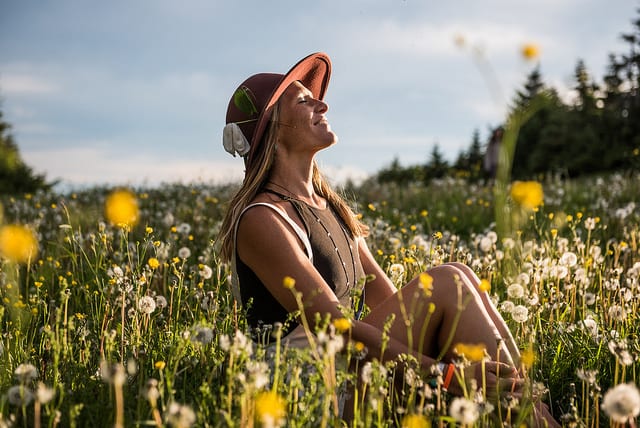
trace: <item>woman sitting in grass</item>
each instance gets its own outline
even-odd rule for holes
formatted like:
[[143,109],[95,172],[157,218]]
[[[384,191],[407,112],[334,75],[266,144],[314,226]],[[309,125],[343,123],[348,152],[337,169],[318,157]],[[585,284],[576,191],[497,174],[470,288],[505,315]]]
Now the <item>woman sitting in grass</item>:
[[[339,141],[325,117],[329,106],[323,102],[331,71],[330,58],[317,52],[301,60],[286,74],[256,74],[244,81],[234,93],[229,104],[223,138],[225,149],[244,158],[246,171],[242,186],[231,202],[222,227],[222,258],[231,262],[234,269],[234,296],[242,303],[252,302],[246,310],[250,326],[280,323],[284,325],[283,340],[291,346],[304,346],[309,343],[299,313],[292,324],[286,321],[300,309],[291,287],[300,294],[305,317],[313,331],[317,313],[334,319],[351,318],[349,338],[364,343],[372,356],[380,356],[383,332],[390,315],[396,318],[387,330],[390,337],[383,354],[383,360],[395,359],[402,354],[410,354],[417,358],[426,373],[437,367],[442,375],[443,387],[454,395],[463,395],[462,379],[485,382],[487,395],[506,393],[521,397],[525,380],[518,373],[519,351],[504,321],[480,286],[481,282],[470,268],[460,263],[447,263],[431,269],[397,290],[374,258],[365,243],[368,230],[321,174],[315,160],[315,154]],[[491,360],[467,365],[463,376],[455,372],[454,344],[483,344]],[[558,426],[541,403],[534,418],[540,425]],[[404,323],[403,310],[415,307],[411,323]],[[368,309],[366,316],[361,317],[363,301]]]

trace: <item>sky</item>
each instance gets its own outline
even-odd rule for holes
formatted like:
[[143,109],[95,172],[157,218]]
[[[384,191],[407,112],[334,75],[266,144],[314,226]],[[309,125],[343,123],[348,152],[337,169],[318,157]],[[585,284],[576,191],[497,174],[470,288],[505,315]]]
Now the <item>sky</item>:
[[[638,17],[639,0],[451,0],[318,0],[313,2],[276,0],[1,0],[0,5],[0,108],[26,163],[49,180],[59,180],[61,186],[118,185],[155,186],[170,182],[225,183],[242,180],[243,160],[231,156],[222,148],[222,130],[229,97],[245,78],[260,71],[284,73],[301,58],[313,52],[324,51],[332,58],[333,71],[326,99],[329,106],[328,118],[339,139],[338,144],[320,153],[317,159],[328,177],[337,182],[350,178],[357,180],[380,170],[397,158],[403,166],[426,163],[435,144],[450,162],[469,146],[476,129],[484,143],[491,129],[504,120],[509,102],[535,66],[539,66],[544,81],[569,101],[576,62],[581,58],[597,83],[605,75],[609,53],[623,54],[628,48],[619,35],[633,31],[632,20]],[[525,61],[519,52],[524,44],[537,44],[541,53],[535,62]]]

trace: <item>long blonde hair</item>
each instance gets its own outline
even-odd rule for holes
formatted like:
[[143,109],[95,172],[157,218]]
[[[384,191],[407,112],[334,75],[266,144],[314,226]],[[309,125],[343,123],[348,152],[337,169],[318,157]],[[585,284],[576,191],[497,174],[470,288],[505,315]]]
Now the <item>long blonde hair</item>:
[[[276,143],[279,130],[279,103],[275,104],[268,128],[263,137],[264,141],[260,152],[256,153],[251,165],[245,165],[246,170],[244,179],[241,187],[231,200],[227,211],[222,223],[218,240],[221,244],[220,255],[222,260],[229,262],[235,254],[235,228],[244,209],[252,202],[268,181],[271,173],[271,169],[274,161]],[[316,193],[326,199],[343,221],[353,237],[368,236],[368,227],[357,218],[352,210],[343,198],[333,189],[320,171],[314,159],[312,169],[312,182]]]

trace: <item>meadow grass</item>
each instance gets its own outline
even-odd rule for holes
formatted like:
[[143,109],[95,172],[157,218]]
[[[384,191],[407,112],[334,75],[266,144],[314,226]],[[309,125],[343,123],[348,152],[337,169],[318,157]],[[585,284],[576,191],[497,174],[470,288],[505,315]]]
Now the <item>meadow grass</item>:
[[639,340],[640,212],[634,201],[640,193],[640,175],[611,175],[573,180],[543,178],[544,204],[533,211],[511,204],[508,235],[497,236],[493,192],[490,184],[451,179],[401,186],[371,182],[344,191],[372,230],[368,242],[379,263],[399,286],[430,267],[449,261],[463,261],[491,285],[490,293],[523,351],[522,370],[526,374],[528,394],[522,399],[491,403],[472,389],[462,398],[449,397],[441,388],[442,378],[422,371],[410,356],[403,357],[401,372],[395,362],[381,363],[359,343],[344,339],[338,326],[328,322],[317,332],[317,346],[311,351],[264,344],[267,338],[278,341],[281,326],[266,326],[250,333],[243,312],[233,301],[229,283],[230,268],[218,260],[215,240],[227,203],[236,187],[169,184],[154,189],[135,189],[139,221],[131,227],[111,224],[104,216],[104,203],[112,189],[96,188],[62,194],[35,194],[3,199],[4,215],[0,223],[27,225],[37,236],[38,254],[29,264],[3,259],[0,265],[0,426],[197,426],[210,427],[285,426],[346,426],[340,415],[340,402],[346,386],[359,383],[364,387],[354,395],[352,426],[444,426],[456,422],[465,426],[495,426],[497,415],[517,427],[531,410],[531,395],[540,396],[566,426],[606,426],[636,415]]

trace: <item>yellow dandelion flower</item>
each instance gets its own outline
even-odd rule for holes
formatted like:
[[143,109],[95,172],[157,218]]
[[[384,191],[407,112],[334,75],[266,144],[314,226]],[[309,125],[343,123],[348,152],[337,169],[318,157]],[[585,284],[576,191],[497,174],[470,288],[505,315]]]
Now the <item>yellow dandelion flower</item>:
[[420,216],[422,217],[426,217],[428,216],[428,212],[427,210],[423,210],[420,212]]
[[542,186],[539,182],[533,181],[516,181],[512,184],[511,193],[512,199],[519,205],[528,209],[534,209],[543,203],[544,196]]
[[553,228],[550,230],[552,238],[554,239],[556,238],[558,233],[558,229],[557,228]]
[[351,321],[347,318],[342,317],[344,318],[340,318],[333,320],[332,324],[339,333],[343,333],[351,329]]
[[166,366],[166,363],[163,361],[157,361],[156,363],[155,361],[154,367],[159,370],[163,370]]
[[424,272],[419,275],[420,286],[424,292],[427,296],[430,296],[433,289],[433,277],[427,273],[425,272]]
[[402,420],[401,425],[402,428],[430,428],[431,424],[429,420],[423,415],[414,414],[410,414],[405,416]]
[[159,259],[151,257],[153,258],[149,258],[148,263],[148,264],[151,269],[157,269],[160,265]]
[[354,350],[357,352],[362,352],[365,348],[365,346],[363,342],[357,341],[354,344]]
[[454,352],[472,362],[482,361],[486,355],[486,346],[483,344],[470,344],[458,343],[454,348]]
[[150,234],[153,233],[153,228],[148,226],[145,229],[146,234]]
[[461,48],[465,47],[466,43],[466,41],[465,36],[459,33],[454,36],[454,42],[457,47]]
[[294,288],[296,283],[295,279],[289,276],[285,276],[283,279],[283,285],[286,289],[290,289],[290,290]]
[[524,59],[527,60],[533,60],[539,57],[540,51],[539,47],[535,44],[529,43],[524,45],[523,45],[521,49],[521,53]]
[[255,401],[255,415],[258,422],[263,426],[279,426],[282,424],[286,414],[286,402],[280,395],[272,391],[265,391],[257,394]]
[[490,281],[486,279],[482,279],[479,284],[478,287],[481,291],[485,292],[489,292],[491,289],[491,285]]
[[116,190],[107,197],[105,203],[105,214],[108,221],[115,225],[125,225],[130,227],[135,225],[138,221],[139,217],[139,211],[137,202],[134,194],[127,190]]
[[372,211],[376,211],[376,209],[375,205],[374,205],[371,203],[368,204],[368,209]]
[[434,233],[433,236],[434,239],[439,240],[443,238],[443,236],[442,232],[438,231]]
[[0,255],[9,260],[18,263],[25,263],[36,258],[38,251],[38,245],[37,240],[33,231],[25,226],[15,224],[13,225],[5,225],[0,228]]
[[527,349],[522,351],[521,356],[521,363],[524,367],[528,368],[532,367],[535,361],[535,352],[530,348]]

